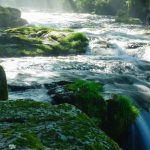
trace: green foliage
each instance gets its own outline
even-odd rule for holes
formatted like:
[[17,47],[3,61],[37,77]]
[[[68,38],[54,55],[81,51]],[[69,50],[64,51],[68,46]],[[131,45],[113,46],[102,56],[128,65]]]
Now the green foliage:
[[[117,14],[120,10],[125,12],[125,14],[131,16],[129,17],[139,18],[144,22],[148,21],[146,20],[147,16],[150,12],[150,1],[148,0],[76,0],[75,2],[77,9],[80,12],[87,12],[91,13],[93,12],[97,14],[108,15],[117,15]],[[123,21],[127,21],[129,20],[125,20]]]
[[40,150],[44,150],[45,149],[43,144],[42,144],[40,139],[38,138],[36,134],[32,133],[26,133],[28,132],[24,133],[22,134],[24,135],[19,136],[21,137],[17,139],[13,144],[17,146],[18,150],[20,148],[24,148],[22,147],[26,148],[27,147],[33,149]]
[[88,1],[90,0],[86,1],[88,0],[76,0],[75,2],[77,6],[78,10],[80,10],[82,12],[94,12],[98,14],[113,15],[115,15],[119,9],[121,9],[125,7],[124,5],[125,5],[126,0],[94,0]]

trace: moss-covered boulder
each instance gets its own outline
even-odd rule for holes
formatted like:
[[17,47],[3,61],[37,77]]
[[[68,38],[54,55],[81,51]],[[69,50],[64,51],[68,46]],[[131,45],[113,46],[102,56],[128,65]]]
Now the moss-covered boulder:
[[100,84],[93,81],[79,80],[76,81],[72,83],[70,83],[64,82],[63,85],[58,83],[56,87],[55,85],[48,91],[51,96],[53,100],[53,104],[59,104],[68,103],[74,105],[85,113],[104,131],[111,137],[119,142],[120,138],[124,132],[128,130],[128,129],[135,121],[140,112],[138,108],[132,103],[131,99],[125,96],[117,95],[112,94],[113,99],[107,100],[103,100],[105,99],[101,96],[103,89],[103,85]]
[[76,33],[72,31],[68,30],[59,30],[50,28],[36,27],[21,27],[19,28],[14,28],[3,31],[1,31],[0,36],[0,57],[12,57],[17,56],[15,57],[24,56],[41,56],[58,55],[79,54],[81,54],[85,52],[88,45],[88,40],[84,34],[80,33]]
[[56,105],[60,104],[67,103],[71,104],[75,106],[79,109],[81,110],[94,120],[95,120],[98,125],[100,126],[102,122],[104,122],[105,117],[106,119],[106,102],[100,94],[100,93],[103,89],[103,86],[100,84],[93,81],[79,80],[78,80],[74,82],[58,82],[53,85],[49,88],[48,94],[52,97],[52,104]]
[[56,106],[52,106],[46,103],[42,103],[29,100],[18,100],[16,101],[1,101],[0,104],[0,149],[6,150],[11,149],[15,149],[20,150],[24,149],[33,150],[33,149],[40,150],[44,150],[48,149],[55,150],[68,150],[72,149],[81,150],[118,150],[120,149],[116,143],[107,136],[104,132],[97,128],[93,122],[83,113],[79,110],[73,106],[68,104],[64,104]]
[[4,70],[2,66],[0,66],[0,100],[7,100],[8,99],[8,95],[7,84],[6,75]]
[[130,24],[142,24],[142,22],[139,18],[135,18],[125,15],[121,15],[116,17],[116,22]]
[[26,25],[27,23],[27,21],[21,18],[21,11],[17,9],[13,8],[5,7],[0,6],[0,28],[14,27]]
[[134,123],[136,119],[139,115],[140,111],[139,110],[132,102],[127,96],[118,95],[114,95],[113,99],[108,100],[107,103],[107,115],[106,113],[107,119],[105,123],[104,122],[102,129],[103,127],[103,131],[104,129],[106,133],[114,139],[120,140],[119,139],[126,130]]

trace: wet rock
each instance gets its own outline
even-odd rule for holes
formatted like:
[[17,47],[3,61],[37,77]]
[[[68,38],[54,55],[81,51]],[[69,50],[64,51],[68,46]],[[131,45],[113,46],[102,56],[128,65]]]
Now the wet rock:
[[128,17],[130,16],[125,15],[121,15],[116,17],[116,22],[130,24],[142,24],[142,21],[138,18]]
[[50,56],[69,55],[82,54],[86,52],[88,44],[88,40],[86,36],[82,33],[75,32],[68,30],[61,30],[49,28],[39,27],[22,27],[18,28],[14,28],[3,31],[0,32],[0,39],[1,43],[0,48],[0,56],[3,57],[10,57],[31,56]]
[[25,91],[31,89],[41,88],[43,86],[41,85],[33,85],[29,86],[27,85],[19,85],[21,86],[17,85],[8,85],[8,87],[9,91],[14,92],[21,91]]
[[119,146],[102,131],[103,130],[98,129],[91,119],[78,109],[73,106],[68,104],[64,104],[56,106],[49,105],[45,103],[36,102],[28,100],[19,100],[13,101],[0,102],[0,149],[7,150],[13,148],[19,150],[27,149],[30,150],[36,149],[43,150],[49,149],[54,150],[60,150],[81,149],[88,149],[93,150],[97,149],[101,150],[120,150]]
[[145,46],[147,44],[145,43],[130,43],[125,47],[129,49],[134,49]]
[[49,94],[52,98],[52,104],[59,104],[66,103],[73,104],[74,98],[74,97],[71,91],[67,90],[67,88],[65,88],[65,86],[72,83],[73,82],[67,81],[58,81],[60,82],[56,82],[45,86],[49,89],[48,92],[48,96]]
[[0,100],[7,100],[8,98],[8,94],[7,85],[7,81],[5,72],[3,68],[2,67],[1,65],[0,68]]
[[0,6],[0,27],[4,28],[7,27],[13,27],[22,26],[27,24],[27,21],[21,18],[21,11],[17,9],[13,8],[5,7]]

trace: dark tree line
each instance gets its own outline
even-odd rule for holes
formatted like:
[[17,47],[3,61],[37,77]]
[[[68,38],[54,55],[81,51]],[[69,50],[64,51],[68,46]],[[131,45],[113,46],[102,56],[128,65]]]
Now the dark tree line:
[[3,4],[7,4],[13,7],[13,6],[22,7],[28,7],[44,9],[60,10],[67,11],[84,12],[100,14],[105,15],[116,15],[121,12],[133,17],[137,17],[141,19],[143,21],[148,21],[146,20],[150,19],[150,0],[31,0],[33,1],[29,0],[0,0],[0,5]]
[[141,19],[143,21],[148,21],[146,20],[150,18],[150,0],[75,0],[74,2],[76,5],[76,10],[80,12],[87,12],[99,14],[110,15],[116,15],[121,12],[122,12],[132,17],[137,17]]

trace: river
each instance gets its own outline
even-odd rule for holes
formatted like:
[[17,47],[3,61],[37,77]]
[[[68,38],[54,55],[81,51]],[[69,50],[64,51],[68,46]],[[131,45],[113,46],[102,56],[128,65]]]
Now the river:
[[[44,84],[49,84],[56,81],[82,79],[91,79],[105,84],[105,89],[103,94],[106,99],[110,97],[112,93],[123,94],[130,96],[140,108],[144,108],[148,111],[150,111],[150,34],[146,34],[150,31],[150,26],[138,25],[133,25],[116,23],[114,17],[110,16],[102,16],[86,14],[66,13],[52,13],[41,11],[29,11],[27,12],[23,12],[22,17],[28,20],[29,23],[33,25],[59,28],[71,28],[78,32],[84,32],[88,37],[90,41],[89,46],[87,49],[87,53],[83,55],[59,57],[38,57],[30,58],[32,57],[18,58],[1,58],[0,60],[1,64],[5,69],[7,76],[9,86],[16,86],[31,87],[26,90],[18,91],[10,91],[9,98],[12,99],[20,99],[24,98],[33,99],[39,101],[50,101],[51,99],[47,94],[47,90]],[[135,126],[141,129],[146,125],[147,131],[150,135],[150,129],[148,121],[146,118],[150,117],[149,112],[148,115],[144,113],[137,119]],[[150,143],[150,136],[147,136],[147,143]],[[149,145],[148,148],[142,150],[150,150]],[[133,145],[131,149],[135,149]],[[144,125],[140,124],[144,122]]]

